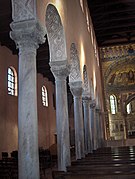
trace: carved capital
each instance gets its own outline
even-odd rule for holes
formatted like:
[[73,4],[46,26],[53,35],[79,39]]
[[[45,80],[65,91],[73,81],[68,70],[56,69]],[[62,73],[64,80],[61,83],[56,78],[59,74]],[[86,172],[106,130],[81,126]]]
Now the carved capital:
[[82,98],[83,104],[85,104],[89,105],[91,98],[88,96],[83,96]]
[[51,68],[51,70],[56,80],[66,80],[66,79],[70,72],[70,65],[69,65],[67,60],[62,60],[64,61],[54,61],[49,63],[49,64]]
[[34,20],[31,20],[29,21],[20,22],[16,23],[12,22],[10,25],[12,30],[10,33],[10,37],[15,41],[17,48],[19,48],[19,50],[26,49],[27,51],[33,48],[35,48],[37,49],[39,44],[41,44],[45,42],[45,32],[46,32],[44,28],[38,22]]
[[14,22],[19,22],[27,20],[36,19],[36,0],[12,0],[12,18]]
[[96,107],[96,103],[94,99],[92,102],[91,100],[90,107],[91,109],[92,107],[92,109]]
[[82,95],[82,89],[83,91],[82,85],[82,81],[79,81],[75,82],[71,82],[69,83],[71,91],[73,95],[74,96],[78,97]]
[[100,113],[100,109],[98,108],[95,109],[97,113]]

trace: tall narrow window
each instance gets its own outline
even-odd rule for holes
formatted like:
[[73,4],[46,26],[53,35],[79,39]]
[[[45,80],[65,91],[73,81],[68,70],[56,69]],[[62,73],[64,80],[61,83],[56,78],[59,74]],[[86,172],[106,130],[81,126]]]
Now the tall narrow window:
[[47,90],[45,86],[42,86],[42,102],[43,106],[46,106],[47,108],[48,104],[48,99]]
[[16,71],[11,67],[9,68],[8,69],[8,94],[10,95],[17,96],[17,78]]
[[117,110],[117,104],[116,97],[114,95],[110,95],[110,104],[111,114],[116,114]]
[[127,113],[128,114],[132,113],[131,112],[131,103],[128,103],[126,107]]

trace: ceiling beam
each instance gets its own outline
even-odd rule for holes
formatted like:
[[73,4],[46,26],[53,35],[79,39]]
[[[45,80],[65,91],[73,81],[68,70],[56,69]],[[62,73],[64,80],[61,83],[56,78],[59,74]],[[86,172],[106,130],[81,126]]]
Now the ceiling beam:
[[96,19],[93,20],[97,22],[95,23],[100,25],[101,23],[101,25],[112,22],[116,22],[120,21],[121,22],[127,20],[134,20],[135,18],[135,13],[134,13],[131,15],[125,16],[127,15],[123,16],[123,14],[121,17],[119,16],[120,17],[114,16],[111,18],[107,18],[103,19],[105,18],[101,19],[101,16],[99,16],[99,19],[94,18]]
[[107,10],[105,11],[106,10],[101,11],[98,11],[98,9],[96,14],[95,10],[96,11],[95,9],[91,10],[90,11],[91,16],[92,14],[92,18],[96,18],[101,15],[103,17],[110,15],[116,15],[116,13],[123,13],[124,17],[125,15],[126,14],[124,13],[129,12],[129,14],[131,14],[135,12],[135,3],[134,6],[130,7],[130,11],[129,8],[123,9],[124,8],[119,9],[121,8],[112,10],[109,11]]
[[95,31],[101,31],[99,30],[103,31],[106,30],[113,29],[114,32],[114,29],[121,29],[121,33],[123,30],[123,28],[125,28],[129,29],[134,27],[135,30],[135,20],[134,22],[130,23],[132,22],[127,23],[129,22],[125,23],[127,22],[121,24],[111,25],[110,23],[110,26],[107,25],[99,28],[95,27]]
[[[121,3],[123,3],[123,1],[121,0],[114,1],[114,0],[113,1],[109,1],[105,2],[100,1],[102,3],[99,3],[99,0],[97,3],[95,0],[94,1],[92,0],[88,0],[88,5],[93,8],[103,7],[106,6],[117,5]],[[129,0],[125,3],[128,4],[126,3],[131,4],[135,2],[134,0]]]

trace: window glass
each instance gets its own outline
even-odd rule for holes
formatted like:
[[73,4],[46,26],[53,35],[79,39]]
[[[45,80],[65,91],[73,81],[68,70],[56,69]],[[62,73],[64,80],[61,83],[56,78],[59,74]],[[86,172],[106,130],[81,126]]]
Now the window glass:
[[114,95],[110,95],[110,104],[111,114],[116,114],[117,106],[116,97]]
[[47,108],[48,104],[48,97],[47,90],[45,86],[42,86],[42,102],[43,106],[46,106]]
[[131,112],[131,103],[127,104],[126,108],[127,110],[127,114],[130,114]]

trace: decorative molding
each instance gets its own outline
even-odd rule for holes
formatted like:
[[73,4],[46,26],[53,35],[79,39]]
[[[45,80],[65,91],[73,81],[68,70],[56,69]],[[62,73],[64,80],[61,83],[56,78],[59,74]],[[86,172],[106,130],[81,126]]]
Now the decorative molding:
[[78,81],[82,81],[81,76],[80,67],[78,53],[76,47],[74,43],[71,44],[70,53],[71,53],[70,57],[71,65],[71,69],[69,77],[69,81],[71,82]]
[[126,45],[121,45],[109,47],[104,47],[100,48],[100,57],[102,60],[103,61],[111,61],[116,60],[114,61],[120,60],[124,60],[125,58],[129,58],[131,56],[135,56],[135,44],[130,44]]
[[34,47],[35,48],[37,49],[38,48],[38,44],[41,44],[45,42],[45,33],[46,33],[45,29],[39,24],[40,23],[34,20],[31,20],[29,21],[20,22],[16,23],[12,22],[10,25],[10,26],[12,30],[10,33],[10,37],[15,41],[17,48],[22,49],[24,49],[25,48],[26,50]]
[[12,18],[14,22],[19,22],[23,21],[28,20],[36,19],[36,0],[12,0]]
[[131,92],[135,91],[135,84],[131,84],[133,85],[124,85],[120,86],[114,85],[111,86],[107,85],[106,88],[106,92],[112,93],[116,93],[117,94],[121,92],[128,92],[126,91]]
[[46,24],[48,39],[50,50],[50,61],[61,61],[67,57],[66,52],[66,47],[65,36],[63,26],[61,22],[61,19],[57,10],[52,4],[49,4],[46,11]]
[[66,79],[70,72],[70,64],[69,66],[68,61],[63,59],[62,61],[54,61],[49,63],[49,64],[51,68],[51,70],[56,80],[66,80]]

